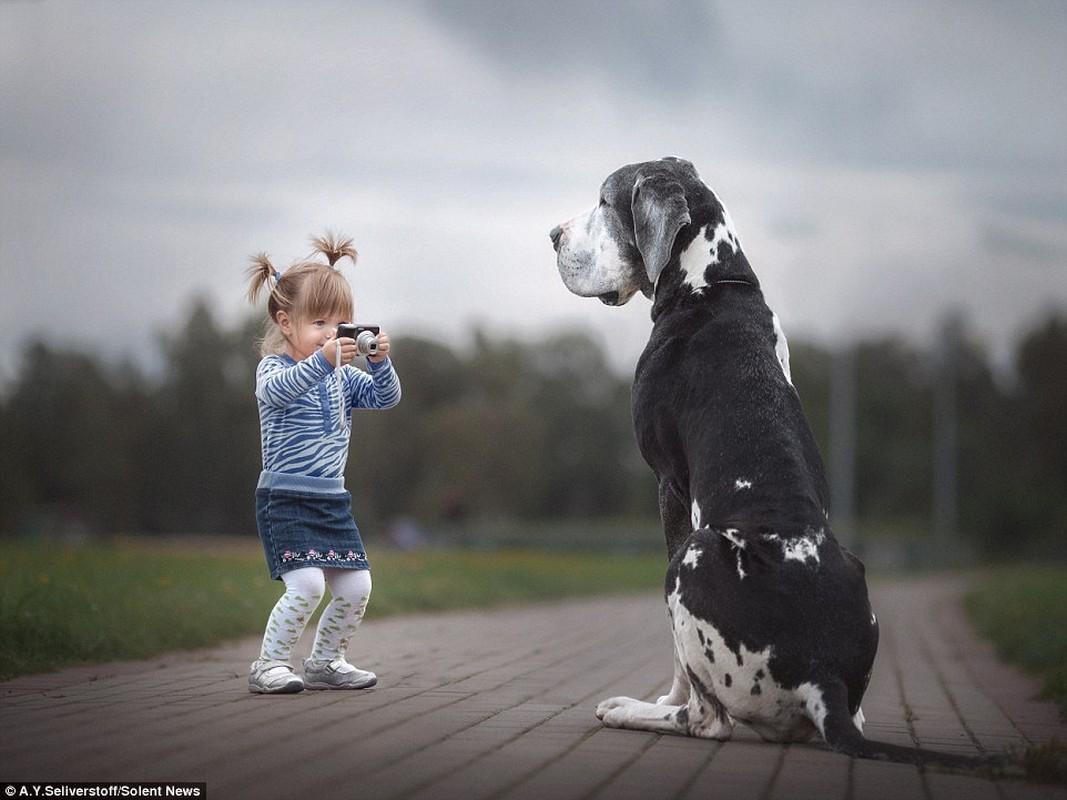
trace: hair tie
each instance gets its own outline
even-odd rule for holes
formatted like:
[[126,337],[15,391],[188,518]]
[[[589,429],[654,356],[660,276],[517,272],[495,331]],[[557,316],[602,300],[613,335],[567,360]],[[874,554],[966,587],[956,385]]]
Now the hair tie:
[[281,273],[279,271],[275,270],[273,276],[276,282],[279,283],[282,277]]

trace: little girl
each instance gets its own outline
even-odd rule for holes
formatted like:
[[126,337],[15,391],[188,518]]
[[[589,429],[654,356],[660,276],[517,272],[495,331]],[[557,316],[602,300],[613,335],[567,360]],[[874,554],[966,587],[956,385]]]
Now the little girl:
[[[309,689],[361,689],[378,682],[373,672],[358,669],[345,659],[346,650],[363,617],[371,591],[369,564],[351,510],[351,495],[345,490],[343,471],[347,460],[353,408],[387,409],[400,401],[400,384],[389,357],[389,336],[379,332],[377,353],[367,357],[369,374],[350,365],[358,350],[354,339],[335,337],[337,326],[354,318],[351,288],[335,265],[343,257],[355,262],[357,254],[350,240],[327,235],[313,240],[317,254],[279,273],[261,252],[248,270],[250,303],[269,285],[268,320],[255,382],[260,417],[263,467],[256,493],[257,526],[272,578],[284,581],[285,591],[269,617],[259,658],[250,665],[249,688],[254,693],[291,693]],[[322,601],[327,584],[332,596],[319,621],[310,657],[303,662],[303,679],[294,673],[290,657],[313,612]],[[314,259],[318,253],[326,257],[328,264]]]

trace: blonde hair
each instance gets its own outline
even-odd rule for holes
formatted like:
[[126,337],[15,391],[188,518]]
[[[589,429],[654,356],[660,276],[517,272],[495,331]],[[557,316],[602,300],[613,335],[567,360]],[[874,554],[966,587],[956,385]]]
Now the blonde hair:
[[[278,312],[285,311],[293,320],[305,320],[338,315],[350,320],[353,312],[353,299],[350,285],[335,265],[342,258],[348,257],[354,264],[358,256],[350,238],[338,236],[329,231],[323,236],[311,236],[314,252],[307,259],[295,263],[282,273],[275,269],[266,253],[261,252],[251,257],[252,264],[245,273],[249,281],[248,300],[254,305],[265,287],[270,286],[264,335],[259,344],[261,356],[285,352],[287,343],[277,321]],[[313,259],[324,254],[328,263]]]

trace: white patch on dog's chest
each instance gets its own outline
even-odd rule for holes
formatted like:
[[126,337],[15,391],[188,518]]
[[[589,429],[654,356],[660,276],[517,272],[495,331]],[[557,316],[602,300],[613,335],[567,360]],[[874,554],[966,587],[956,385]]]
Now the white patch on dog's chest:
[[751,651],[741,642],[736,651],[728,647],[723,637],[711,623],[695,616],[681,602],[680,581],[667,600],[671,612],[677,652],[681,654],[685,666],[722,704],[732,718],[750,725],[767,739],[796,739],[807,734],[811,723],[804,707],[809,698],[802,689],[785,689],[776,682],[769,665],[775,649],[770,645],[758,652]]

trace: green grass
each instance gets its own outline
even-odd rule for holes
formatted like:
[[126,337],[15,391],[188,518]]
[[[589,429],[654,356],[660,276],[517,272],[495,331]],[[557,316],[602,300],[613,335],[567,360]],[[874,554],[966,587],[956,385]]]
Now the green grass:
[[[282,592],[282,583],[269,580],[257,539],[248,544],[198,539],[184,542],[140,540],[77,547],[5,542],[0,555],[0,680],[74,664],[146,657],[169,650],[206,646],[237,637],[261,634],[271,608]],[[486,606],[576,595],[661,587],[666,558],[661,555],[548,554],[522,551],[462,551],[376,552],[371,548],[374,588],[368,618],[400,613]]]
[[1067,719],[1067,567],[1043,568],[1005,568],[990,575],[965,597],[965,606],[980,632],[994,643],[1001,658],[1022,667],[1045,682],[1041,697],[1057,702],[1062,718]]

